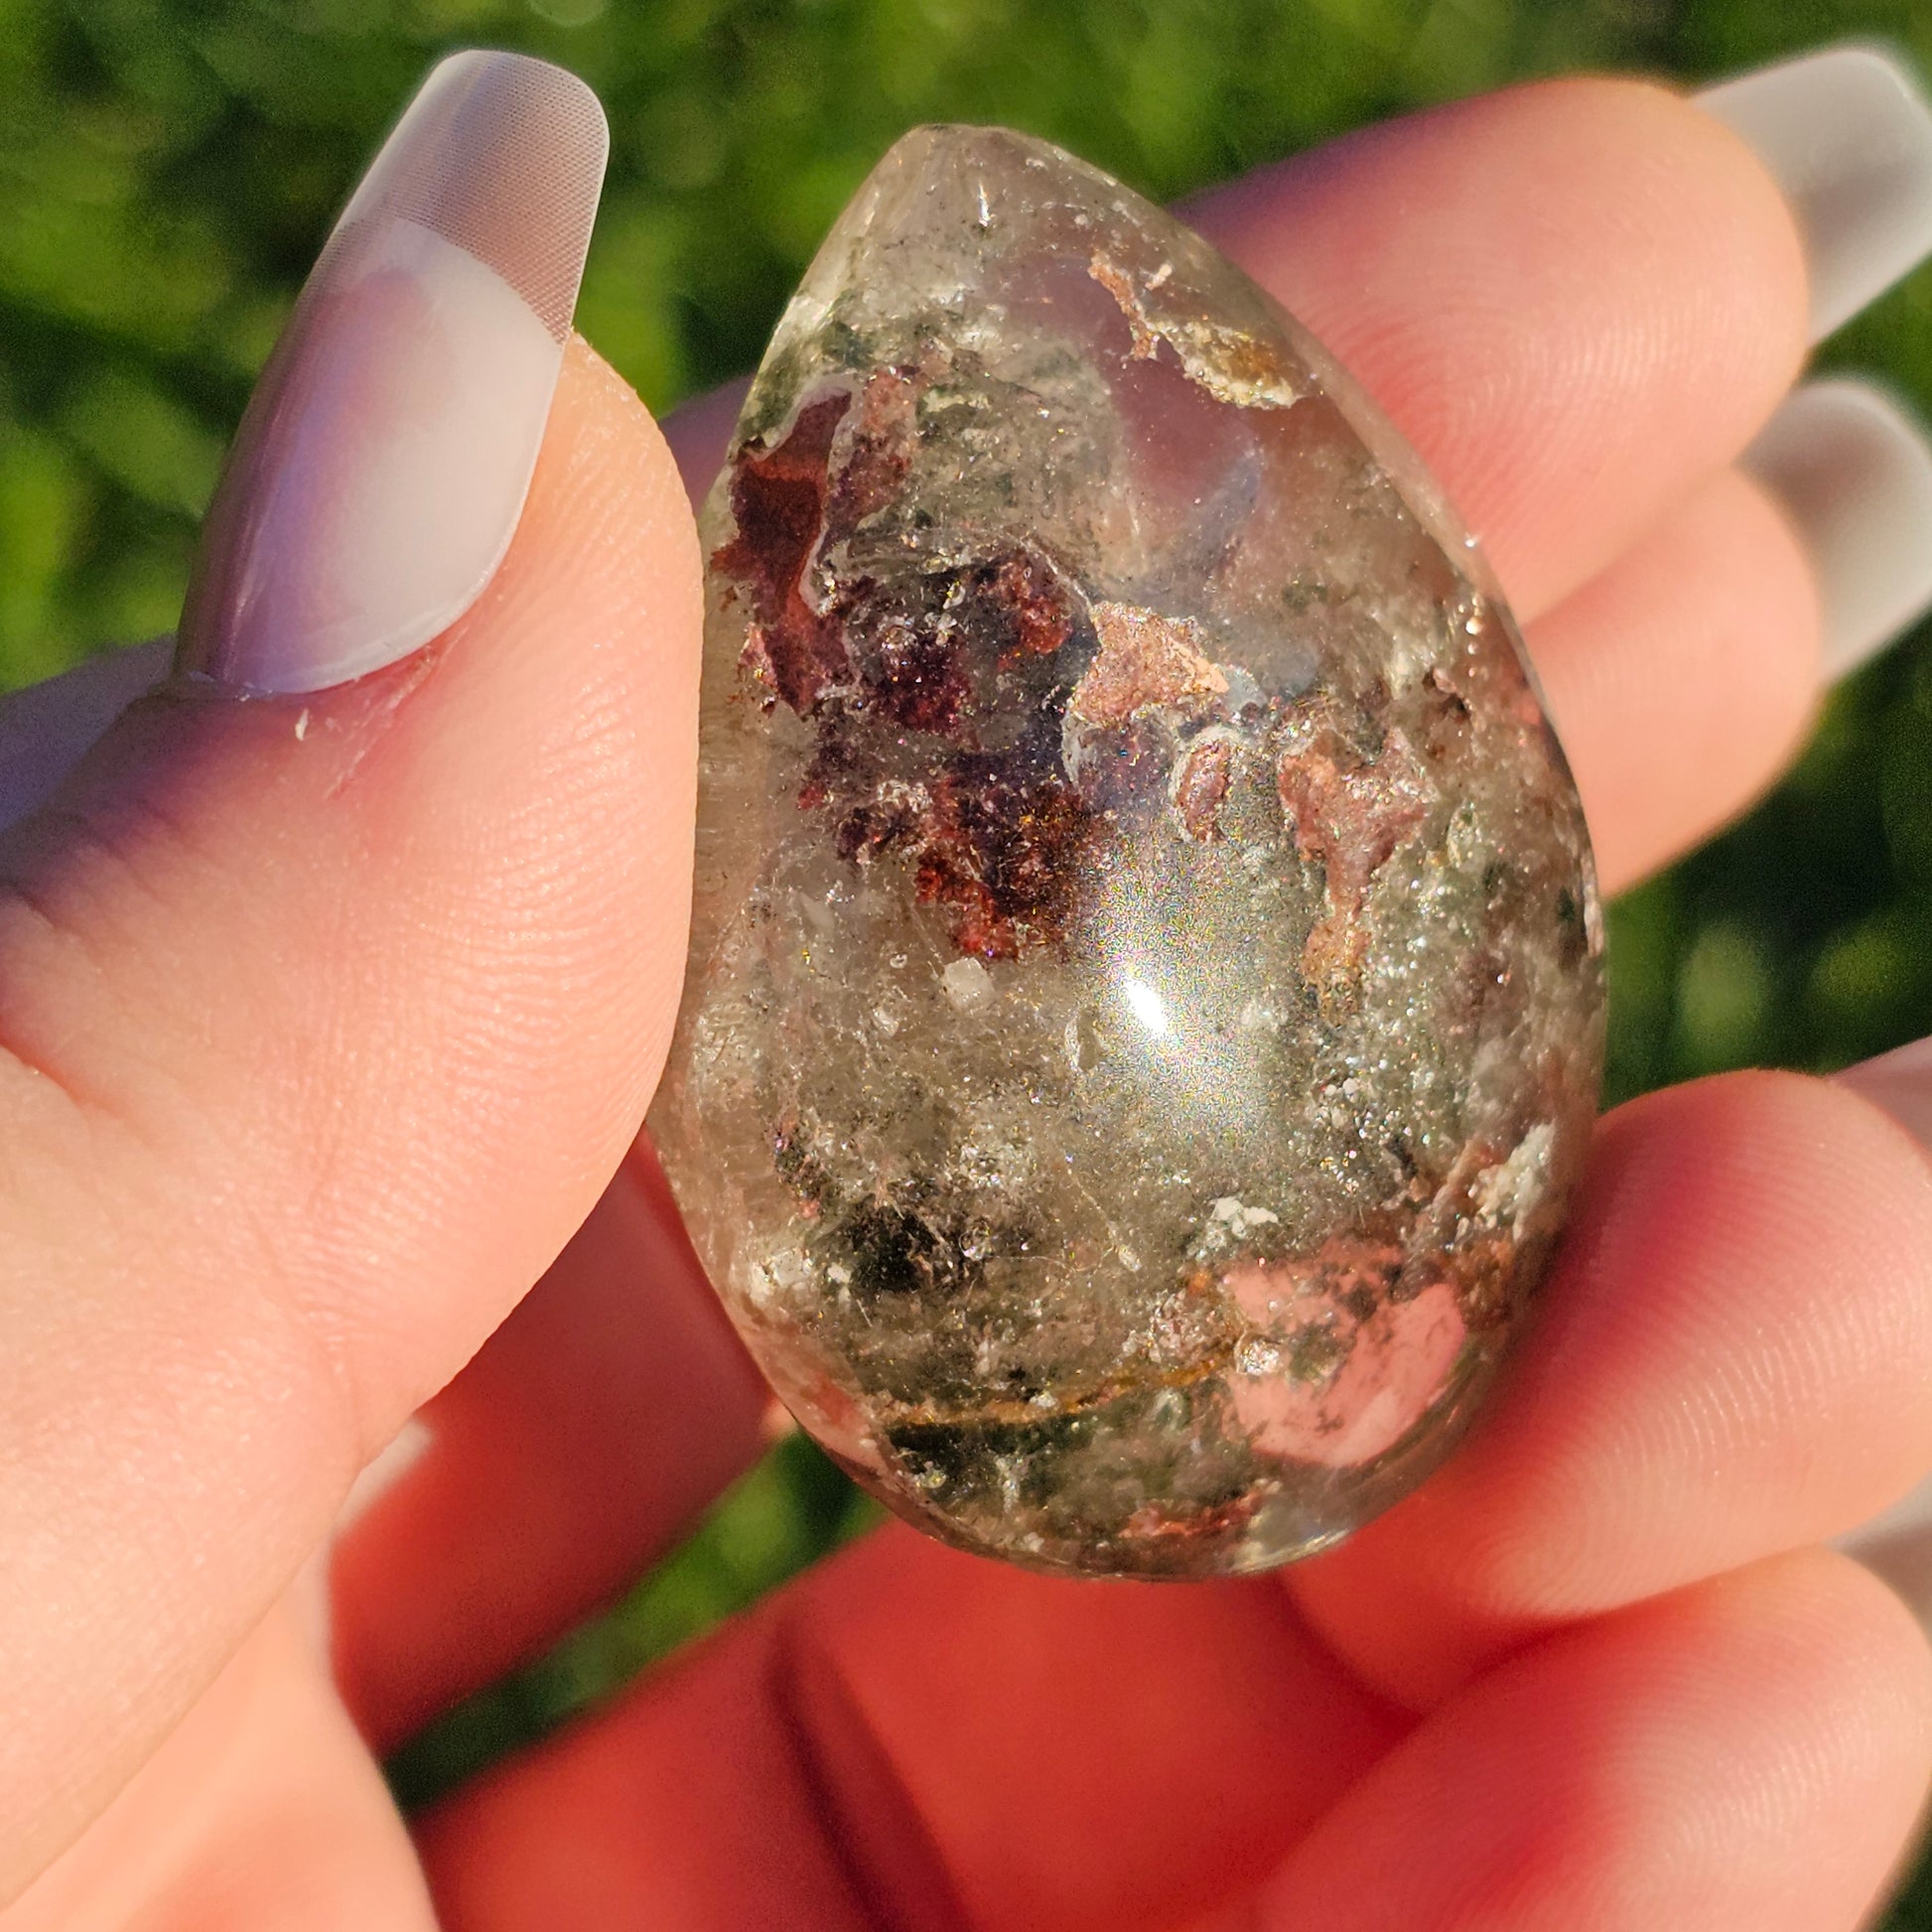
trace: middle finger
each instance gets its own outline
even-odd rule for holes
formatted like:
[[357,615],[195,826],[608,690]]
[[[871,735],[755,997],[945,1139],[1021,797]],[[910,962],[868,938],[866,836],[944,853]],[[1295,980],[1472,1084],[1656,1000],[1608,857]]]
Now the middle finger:
[[1698,481],[1735,458],[1767,418],[1799,369],[1807,340],[1807,273],[1793,213],[1764,165],[1728,128],[1682,96],[1642,81],[1590,78],[1531,84],[1369,129],[1201,198],[1190,217],[1323,342],[1407,436],[1485,548],[1520,620],[1529,622],[1615,558]]

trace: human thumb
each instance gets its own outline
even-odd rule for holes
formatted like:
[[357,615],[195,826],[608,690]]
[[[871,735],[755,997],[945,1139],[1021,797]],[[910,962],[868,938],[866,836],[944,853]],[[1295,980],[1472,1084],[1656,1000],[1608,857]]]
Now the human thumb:
[[172,679],[126,711],[44,808],[0,836],[0,1639],[10,1694],[0,1736],[0,1902],[81,1828],[205,1685],[317,1543],[359,1465],[488,1333],[587,1212],[640,1121],[673,1019],[686,929],[699,617],[695,535],[673,463],[642,406],[568,329],[606,150],[602,116],[587,89],[552,67],[506,55],[460,55],[435,70],[344,213],[251,405],[207,524]]

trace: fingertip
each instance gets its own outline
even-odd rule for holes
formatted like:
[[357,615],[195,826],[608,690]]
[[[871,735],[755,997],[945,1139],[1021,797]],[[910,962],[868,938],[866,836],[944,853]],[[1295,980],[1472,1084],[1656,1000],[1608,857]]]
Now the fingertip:
[[1194,216],[1348,366],[1428,462],[1467,525],[1482,537],[1519,618],[1531,620],[1603,566],[1681,494],[1686,482],[1728,463],[1748,442],[1797,372],[1805,349],[1808,301],[1801,244],[1789,207],[1765,168],[1734,133],[1670,89],[1638,78],[1577,77],[1528,83],[1364,131],[1199,200]]
[[1508,1413],[1462,1476],[1464,1505],[1476,1508],[1490,1483],[1508,1490],[1518,1535],[1491,1547],[1490,1589],[1552,1617],[1587,1614],[1841,1531],[1901,1491],[1932,1454],[1932,1178],[1913,1145],[1875,1109],[1824,1080],[1784,1072],[1742,1072],[1644,1097],[1604,1121],[1578,1215]]
[[1644,1097],[1604,1119],[1539,1325],[1530,1334],[1483,1427],[1431,1484],[1334,1553],[1289,1573],[1291,1590],[1324,1635],[1397,1701],[1424,1709],[1539,1634],[1767,1555],[1842,1533],[1905,1491],[1932,1454],[1932,1175],[1911,1140],[1861,1098],[1806,1076],[1752,1072]]
[[1816,574],[1790,518],[1759,482],[1735,468],[1711,476],[1615,561],[1530,626],[1528,641],[1584,801],[1603,890],[1618,892],[1737,815],[1769,784],[1797,748],[1815,716],[1822,686],[1820,602]]
[[661,560],[687,594],[691,611],[700,608],[701,561],[688,491],[684,487],[679,455],[667,423],[660,423],[633,388],[582,335],[574,335],[567,345],[560,389],[576,419],[568,427],[590,461],[610,461],[631,472],[638,498],[640,535],[667,548]]
[[1646,1932],[1655,1925],[1751,1926],[1758,1932],[1810,1932],[1859,1923],[1894,1863],[1923,1798],[1932,1739],[1932,1658],[1910,1620],[1878,1585],[1830,1552],[1806,1551],[1768,1561],[1565,1630],[1503,1665],[1434,1714],[1359,1783],[1292,1857],[1263,1893],[1262,1923],[1396,1932],[1420,1924],[1481,1925],[1496,1932],[1585,1923],[1603,1932]]

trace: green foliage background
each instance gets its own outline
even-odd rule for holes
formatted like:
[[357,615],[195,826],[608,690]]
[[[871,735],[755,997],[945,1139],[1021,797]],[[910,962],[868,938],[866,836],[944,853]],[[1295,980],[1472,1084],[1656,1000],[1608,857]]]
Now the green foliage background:
[[[578,321],[655,409],[751,364],[802,262],[863,173],[903,127],[931,118],[1004,120],[1051,136],[1159,196],[1172,196],[1383,115],[1535,74],[1598,66],[1651,69],[1691,83],[1839,35],[1885,36],[1932,69],[1932,0],[0,0],[0,686],[44,677],[94,648],[166,630],[177,613],[197,520],[251,380],[355,171],[432,57],[458,44],[516,46],[565,62],[598,86],[614,124],[613,167]],[[1827,1068],[1932,1030],[1932,653],[1924,630],[1834,696],[1799,769],[1742,825],[1612,908],[1612,1096],[1742,1062]],[[463,1708],[397,1758],[397,1788],[418,1798],[573,1712],[864,1524],[868,1509],[810,1449],[794,1443],[775,1452],[628,1601],[520,1677]],[[1932,414],[1932,276],[1922,273],[1837,337],[1822,359],[1877,372]],[[1920,1874],[1893,1925],[1932,1927],[1932,1879]]]

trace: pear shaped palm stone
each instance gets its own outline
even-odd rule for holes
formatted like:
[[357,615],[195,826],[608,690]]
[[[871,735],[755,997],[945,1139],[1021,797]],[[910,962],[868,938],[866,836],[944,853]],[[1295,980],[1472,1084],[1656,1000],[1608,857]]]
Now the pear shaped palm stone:
[[1192,1578],[1262,1569],[1322,1547],[1398,1497],[1443,1457],[1502,1361],[1556,1239],[1593,1116],[1601,1056],[1600,925],[1581,806],[1502,604],[1420,465],[1307,333],[1199,237],[1108,177],[1040,142],[999,129],[937,127],[910,133],[887,155],[829,236],[777,328],[702,519],[709,571],[694,929],[681,1023],[651,1125],[697,1250],[750,1348],[810,1434],[890,1507],[949,1542],[1045,1570]]

